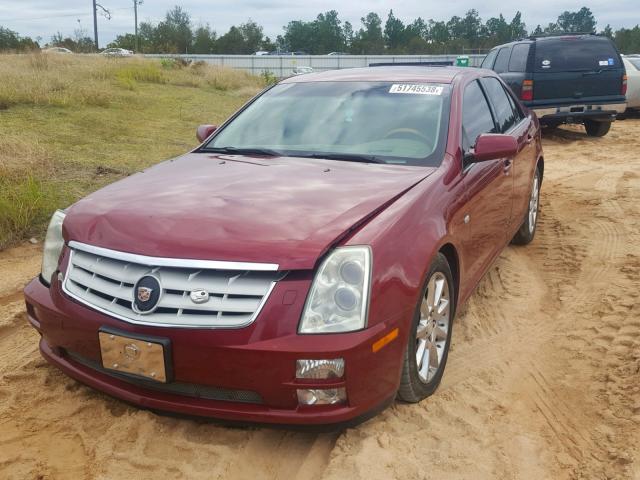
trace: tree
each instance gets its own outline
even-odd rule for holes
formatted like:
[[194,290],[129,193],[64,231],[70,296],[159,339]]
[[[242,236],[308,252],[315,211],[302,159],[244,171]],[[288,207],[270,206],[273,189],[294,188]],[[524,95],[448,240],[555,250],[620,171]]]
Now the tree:
[[190,16],[181,6],[176,6],[166,13],[165,19],[157,25],[155,35],[155,46],[160,49],[160,53],[188,53],[193,40],[193,33],[191,29],[191,21]]
[[247,50],[244,37],[240,29],[236,26],[232,26],[227,33],[226,33],[217,40],[215,46],[216,53],[233,54],[244,54]]
[[194,31],[193,38],[192,51],[197,54],[209,54],[215,52],[216,32],[212,30],[208,23],[205,26],[201,25]]
[[575,12],[565,11],[558,17],[557,22],[558,29],[563,32],[584,33],[594,33],[595,31],[596,21],[590,9],[586,7],[582,7],[579,11]]
[[600,34],[609,38],[612,39],[614,38],[614,33],[612,28],[610,24],[607,24],[606,26]]
[[345,21],[344,25],[343,26],[343,36],[345,43],[345,50],[350,50],[352,46],[354,38],[354,33],[352,24],[348,21]]
[[382,22],[378,14],[371,12],[361,19],[363,26],[358,32],[353,41],[352,53],[357,54],[379,54],[383,53],[384,47],[384,40],[382,30]]
[[134,34],[129,33],[122,35],[118,35],[112,42],[107,45],[107,48],[122,48],[132,50],[135,48],[136,39]]
[[510,34],[511,32],[510,40],[515,40],[520,39],[526,37],[527,33],[526,24],[522,20],[522,15],[520,11],[517,11],[512,20],[510,24]]
[[405,27],[402,21],[394,16],[393,10],[390,10],[385,24],[384,33],[384,38],[386,47],[390,52],[399,53],[403,45],[406,44],[405,39]]
[[314,48],[307,50],[315,53],[325,54],[332,52],[343,52],[346,48],[346,40],[337,11],[332,10],[327,12],[319,14],[314,22],[313,31],[315,38],[315,43]]
[[0,27],[0,51],[21,51],[38,50],[40,47],[38,43],[29,37],[21,37],[18,33],[6,28]]
[[264,36],[263,31],[263,27],[250,19],[245,23],[241,24],[238,28],[243,38],[243,53],[247,54],[251,54],[261,49]]
[[506,21],[501,13],[498,18],[494,17],[487,20],[485,28],[489,40],[490,46],[492,46],[508,42],[512,39],[511,26]]

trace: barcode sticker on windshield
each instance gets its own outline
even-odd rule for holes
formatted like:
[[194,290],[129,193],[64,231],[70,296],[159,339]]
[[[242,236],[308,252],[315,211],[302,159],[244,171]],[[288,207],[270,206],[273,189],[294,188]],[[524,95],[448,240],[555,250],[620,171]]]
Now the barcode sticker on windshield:
[[431,95],[441,95],[443,91],[443,86],[438,86],[419,84],[393,84],[390,89],[388,93]]

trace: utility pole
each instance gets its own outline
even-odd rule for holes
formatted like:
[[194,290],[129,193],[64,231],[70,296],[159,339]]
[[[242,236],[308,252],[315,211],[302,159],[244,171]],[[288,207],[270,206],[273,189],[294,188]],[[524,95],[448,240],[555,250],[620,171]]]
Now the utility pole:
[[95,0],[93,0],[93,10],[94,32],[94,37],[95,47],[97,51],[99,50],[98,37],[97,14],[97,10],[98,6],[101,10],[101,14],[108,20],[112,19],[111,18],[111,14],[110,10],[106,8]]
[[94,33],[94,39],[96,51],[100,50],[99,49],[98,40],[97,15],[97,9],[96,0],[93,0],[93,13]]
[[143,0],[133,0],[134,8],[135,30],[135,52],[139,54],[139,45],[138,24],[138,5],[141,5],[143,2]]

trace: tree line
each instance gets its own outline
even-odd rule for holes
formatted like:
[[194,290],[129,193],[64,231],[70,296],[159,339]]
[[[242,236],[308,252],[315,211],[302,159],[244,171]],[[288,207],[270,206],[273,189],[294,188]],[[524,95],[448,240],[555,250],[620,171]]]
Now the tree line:
[[[385,21],[376,12],[370,12],[361,18],[361,25],[357,29],[348,21],[342,21],[335,10],[321,13],[312,21],[293,20],[283,27],[283,33],[274,39],[265,36],[261,25],[250,19],[219,36],[209,24],[194,25],[189,13],[179,5],[167,12],[163,20],[157,23],[143,22],[139,24],[139,51],[143,53],[244,54],[252,54],[258,51],[277,52],[303,52],[309,54],[326,54],[332,52],[351,54],[401,54],[482,53],[494,46],[531,35],[557,34],[562,32],[579,33],[596,33],[596,19],[589,8],[583,7],[576,11],[564,11],[552,22],[528,30],[519,11],[509,21],[501,14],[483,21],[477,10],[471,9],[463,16],[452,16],[448,21],[418,18],[406,24],[390,10]],[[608,24],[600,33],[613,39],[622,53],[640,53],[640,26],[615,30]],[[40,48],[39,42],[0,26],[0,50],[24,51]],[[83,31],[76,31],[74,37],[64,37],[60,34],[55,35],[46,46],[63,46],[77,52],[88,52],[94,49],[92,40]],[[135,49],[136,41],[134,33],[120,35],[108,46]]]

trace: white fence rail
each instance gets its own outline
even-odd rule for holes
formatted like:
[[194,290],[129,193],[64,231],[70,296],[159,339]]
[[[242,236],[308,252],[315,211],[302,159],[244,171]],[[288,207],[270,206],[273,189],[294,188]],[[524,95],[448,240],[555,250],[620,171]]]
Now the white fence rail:
[[[218,55],[178,54],[174,55],[164,54],[147,54],[146,57],[155,58],[181,58],[196,61],[204,61],[211,64],[226,66],[247,71],[253,74],[258,75],[264,72],[269,72],[278,77],[290,76],[296,67],[312,67],[315,71],[319,71],[368,66],[373,63],[413,63],[436,62],[450,62],[455,63],[457,55],[298,55],[294,56],[290,55],[285,56],[269,55],[260,56],[256,55]],[[469,66],[479,66],[485,55],[469,55]]]

